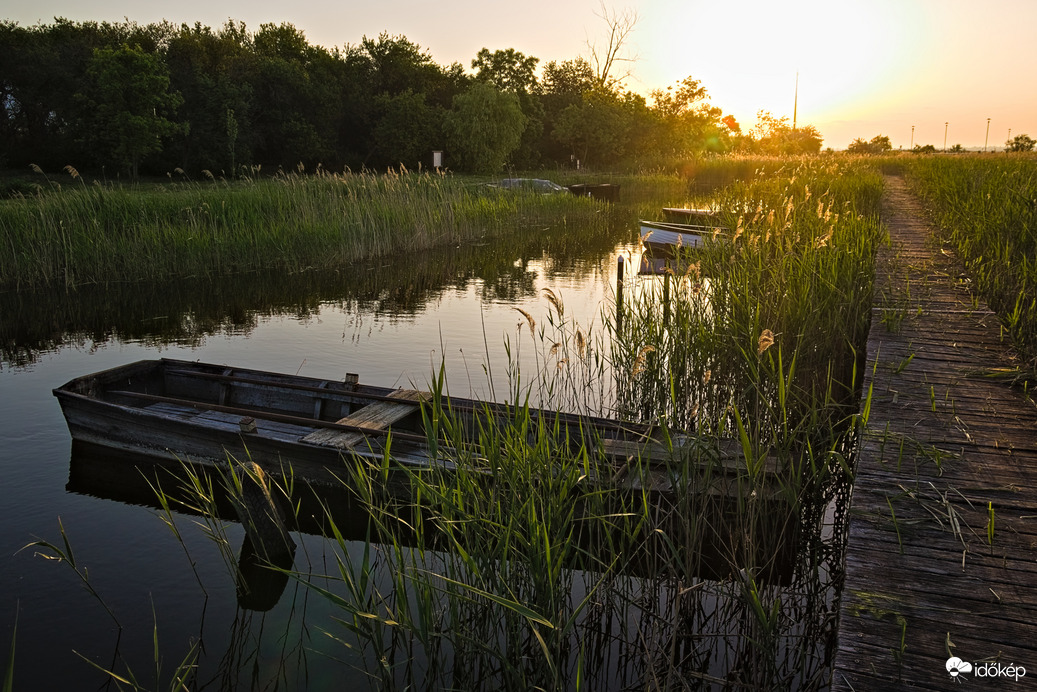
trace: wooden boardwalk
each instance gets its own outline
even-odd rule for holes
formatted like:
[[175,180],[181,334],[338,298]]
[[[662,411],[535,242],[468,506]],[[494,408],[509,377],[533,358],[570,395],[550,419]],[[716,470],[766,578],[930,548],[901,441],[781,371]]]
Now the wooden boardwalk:
[[[886,220],[893,246],[879,251],[865,390],[872,387],[870,414],[861,445],[851,507],[837,651],[832,680],[833,691],[945,690],[962,680],[974,689],[1037,690],[1037,409],[1021,388],[993,375],[997,368],[1013,367],[1010,344],[984,302],[974,299],[961,264],[938,240],[900,178],[887,178]],[[951,655],[971,664],[973,669],[952,680],[946,666]]]

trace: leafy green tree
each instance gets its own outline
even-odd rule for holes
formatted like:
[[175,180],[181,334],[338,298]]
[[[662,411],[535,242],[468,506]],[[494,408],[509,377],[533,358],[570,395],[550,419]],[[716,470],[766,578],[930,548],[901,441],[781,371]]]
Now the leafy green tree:
[[399,94],[382,93],[375,97],[374,107],[375,123],[373,128],[374,160],[383,161],[393,167],[400,165],[414,169],[423,161],[429,163],[430,153],[441,139],[442,122],[444,118],[443,110],[427,104],[425,95],[407,90]]
[[230,21],[217,32],[198,23],[191,27],[184,25],[169,40],[165,58],[170,74],[171,88],[181,94],[184,100],[178,111],[182,129],[167,148],[166,169],[177,167],[187,171],[206,170],[234,175],[237,163],[251,164],[251,152],[246,143],[252,139],[251,128],[252,88],[244,68],[252,62],[253,46],[244,26]]
[[543,122],[545,111],[539,92],[540,88],[536,75],[537,59],[510,48],[491,52],[483,47],[472,62],[472,67],[477,71],[474,80],[491,84],[501,92],[515,94],[525,123],[520,143],[513,156],[513,161],[516,166],[527,169],[535,167],[540,161],[539,147],[544,129]]
[[9,136],[3,139],[3,148],[10,157],[9,164],[20,166],[35,163],[48,167],[59,167],[73,160],[79,167],[91,163],[86,139],[91,127],[79,116],[80,92],[86,83],[86,71],[96,49],[120,46],[132,34],[146,43],[154,44],[155,40],[135,25],[121,24],[74,23],[65,19],[57,19],[53,25],[22,28],[11,22],[0,23],[0,91],[3,95],[3,109]]
[[435,63],[429,52],[402,36],[392,36],[383,32],[376,40],[364,37],[360,46],[360,53],[369,63],[370,90],[372,94],[384,93],[399,94],[407,90],[426,94],[430,104],[447,107],[451,105],[453,97],[465,89],[468,81],[463,75],[463,68],[459,65],[445,69]]
[[472,62],[472,68],[476,70],[476,80],[490,83],[500,91],[508,93],[533,92],[537,89],[536,68],[539,58],[532,57],[510,48],[505,50],[496,50],[491,53],[487,48],[482,48]]
[[877,153],[883,153],[892,150],[892,144],[889,137],[884,135],[878,135],[870,141],[871,146],[879,152]]
[[866,142],[861,138],[855,139],[847,148],[847,152],[857,154],[868,155],[885,153],[892,149],[892,145],[888,136],[879,135]]
[[651,92],[657,134],[653,146],[660,154],[681,157],[708,150],[720,149],[720,138],[731,131],[728,127],[720,128],[722,110],[707,104],[708,94],[701,82],[689,76],[677,83],[676,88],[669,87],[665,90],[655,90]]
[[525,121],[516,95],[501,92],[489,84],[479,82],[472,85],[468,91],[455,97],[452,110],[448,115],[448,126],[452,141],[452,149],[459,154],[463,167],[469,170],[482,173],[496,173],[502,169],[510,154],[516,150],[520,143]]
[[1026,134],[1020,134],[1005,142],[1007,152],[1028,152],[1034,150],[1035,146],[1037,142]]
[[169,90],[170,83],[168,71],[158,55],[145,53],[139,46],[131,47],[125,44],[121,47],[96,49],[87,69],[85,92],[82,96],[85,116],[90,125],[88,139],[111,160],[126,168],[133,178],[137,178],[141,159],[162,149],[162,139],[177,131],[177,125],[169,118],[182,101],[180,95]]
[[324,77],[318,68],[335,59],[324,48],[309,46],[303,33],[289,23],[264,24],[253,38],[255,54],[249,67],[250,87],[252,92],[251,129],[251,147],[257,160],[292,168],[301,163],[312,165],[324,162],[334,155],[337,145],[332,124],[340,95],[333,77]]
[[580,103],[568,107],[560,113],[554,125],[553,137],[569,149],[573,157],[584,163],[595,165],[614,164],[626,157],[634,147],[638,134],[637,123],[646,121],[647,108],[643,97],[629,92],[619,93],[602,89],[595,89],[585,93]]
[[868,142],[862,138],[855,138],[847,148],[847,153],[858,154],[866,154],[871,153]]
[[593,69],[585,59],[579,57],[574,59],[561,62],[551,61],[544,66],[541,82],[543,92],[547,95],[571,99],[565,106],[578,102],[584,93],[593,89],[595,85]]
[[760,110],[757,115],[757,122],[749,133],[743,137],[743,147],[752,152],[773,155],[817,154],[821,151],[822,138],[817,129],[811,125],[793,128],[789,122],[787,116],[777,117],[766,111]]
[[[383,33],[376,39],[364,38],[358,46],[347,46],[343,56],[345,77],[342,82],[343,115],[341,129],[341,141],[360,166],[380,168],[405,162],[409,165],[420,139],[425,139],[419,160],[426,160],[432,149],[443,148],[442,136],[445,114],[452,106],[454,98],[465,90],[470,81],[461,65],[456,63],[444,69],[434,62],[428,52],[402,36],[393,36]],[[397,108],[407,101],[418,103],[413,99],[423,99],[423,116],[428,115],[434,119],[428,128]],[[389,152],[387,141],[409,142],[407,152]],[[393,131],[394,127],[403,128],[398,132]]]
[[544,65],[540,82],[540,102],[543,108],[542,131],[537,148],[546,159],[558,163],[568,163],[574,154],[572,148],[558,139],[554,133],[561,114],[567,107],[582,105],[584,93],[591,91],[595,85],[593,68],[584,58],[577,58],[561,62],[551,61]]

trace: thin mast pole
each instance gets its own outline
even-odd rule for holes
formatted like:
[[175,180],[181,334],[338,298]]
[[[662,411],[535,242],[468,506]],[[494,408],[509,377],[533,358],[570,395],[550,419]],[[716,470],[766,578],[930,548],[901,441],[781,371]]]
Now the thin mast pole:
[[794,105],[794,113],[793,130],[796,130],[797,119],[798,101],[798,70],[796,76],[795,88]]

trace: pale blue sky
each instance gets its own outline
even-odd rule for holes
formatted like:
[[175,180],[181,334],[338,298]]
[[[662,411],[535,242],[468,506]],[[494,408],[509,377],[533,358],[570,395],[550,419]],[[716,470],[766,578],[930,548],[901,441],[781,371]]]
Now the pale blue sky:
[[[828,147],[843,148],[855,137],[890,136],[895,147],[909,148],[914,124],[914,143],[943,147],[946,122],[947,145],[983,146],[990,117],[989,147],[1000,147],[1011,132],[1037,136],[1037,91],[1033,87],[1037,69],[1037,0],[629,0],[619,0],[608,7],[636,11],[639,19],[631,38],[631,55],[637,57],[628,87],[643,94],[691,75],[704,83],[713,102],[748,128],[760,109],[792,118],[797,70],[799,74],[798,122],[818,126]],[[147,0],[2,0],[0,16],[27,26],[61,16],[74,20],[199,22],[216,28],[232,17],[254,31],[263,23],[288,22],[303,30],[311,43],[337,47],[383,32],[401,34],[425,48],[440,65],[458,61],[467,67],[479,48],[514,48],[547,62],[587,54],[587,41],[602,41],[605,27],[597,0],[379,0],[291,3],[253,0],[154,2]]]

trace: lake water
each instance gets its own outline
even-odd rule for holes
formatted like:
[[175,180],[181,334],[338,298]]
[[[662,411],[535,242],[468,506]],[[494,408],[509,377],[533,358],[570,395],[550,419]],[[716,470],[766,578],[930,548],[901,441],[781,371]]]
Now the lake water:
[[[353,655],[321,631],[334,628],[331,609],[323,599],[291,582],[275,608],[262,613],[238,608],[233,577],[215,545],[189,516],[177,515],[181,542],[152,507],[127,501],[105,480],[70,480],[71,441],[52,389],[77,376],[145,358],[170,357],[331,378],[355,371],[366,384],[424,386],[439,363],[444,362],[453,394],[483,396],[508,392],[506,340],[530,367],[531,342],[522,309],[541,322],[550,311],[543,289],[549,289],[563,300],[567,315],[583,325],[600,324],[600,310],[609,308],[618,255],[632,251],[633,228],[602,229],[593,234],[562,228],[508,238],[480,247],[453,248],[416,257],[385,259],[327,274],[251,275],[218,281],[190,279],[163,285],[113,285],[38,293],[0,294],[0,560],[0,658],[6,669],[7,645],[18,621],[14,689],[94,689],[107,680],[97,667],[136,677],[148,688],[155,687],[154,635],[160,640],[162,678],[167,678],[194,645],[199,647],[199,686],[211,689],[342,689],[352,678],[366,686],[366,678],[343,661]],[[321,573],[330,568],[323,538],[303,535],[295,567]],[[48,551],[26,546],[39,539],[64,548],[62,526],[74,556],[75,567],[41,556]],[[231,545],[241,545],[241,528],[233,523],[227,528]]]

